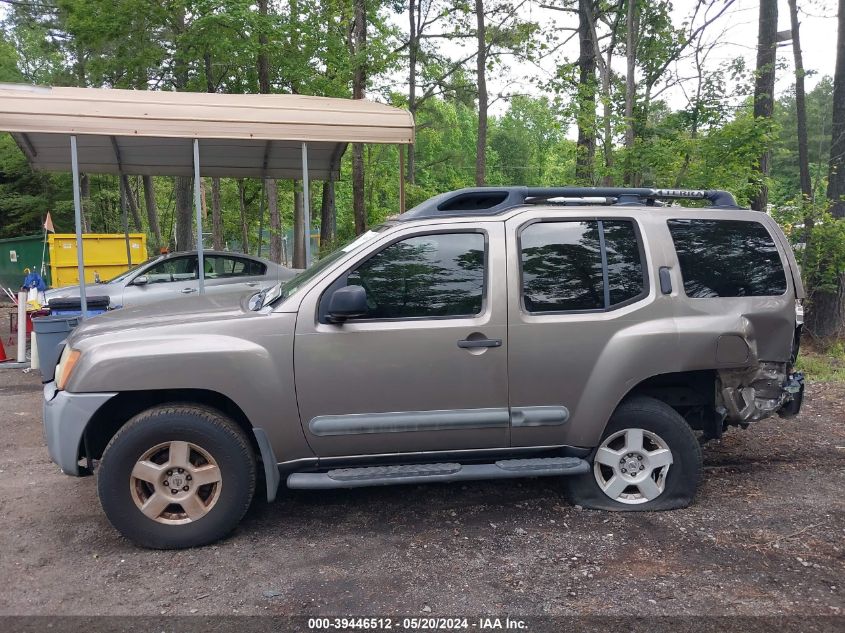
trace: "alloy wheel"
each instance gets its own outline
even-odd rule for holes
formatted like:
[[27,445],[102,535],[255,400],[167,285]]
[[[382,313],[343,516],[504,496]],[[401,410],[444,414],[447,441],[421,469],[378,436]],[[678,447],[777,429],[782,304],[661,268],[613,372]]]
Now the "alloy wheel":
[[189,523],[201,519],[211,510],[219,498],[222,485],[220,468],[212,456],[198,445],[184,441],[171,441],[157,445],[145,452],[135,464],[130,475],[130,490],[133,501],[144,515],[157,522],[171,525]]
[[653,432],[637,428],[630,428],[616,432],[605,439],[596,451],[593,467],[594,476],[601,490],[612,500],[627,504],[641,504],[654,500],[663,493],[669,468],[673,461],[672,453],[665,441]]

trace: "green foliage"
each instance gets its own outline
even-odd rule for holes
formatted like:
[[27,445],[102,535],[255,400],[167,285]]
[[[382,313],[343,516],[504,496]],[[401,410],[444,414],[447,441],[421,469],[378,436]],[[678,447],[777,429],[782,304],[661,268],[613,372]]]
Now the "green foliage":
[[841,339],[824,348],[818,350],[810,349],[803,349],[797,358],[796,368],[805,373],[806,378],[815,382],[838,382],[845,381],[845,350]]
[[[578,86],[577,64],[560,58],[556,75],[542,86],[544,96],[491,95],[493,102],[506,98],[506,107],[494,106],[489,119],[487,160],[489,184],[561,185],[574,182],[576,147],[569,127],[590,125],[599,138],[594,180],[622,183],[628,168],[647,186],[730,189],[743,204],[761,186],[756,163],[765,149],[773,149],[769,183],[775,213],[799,251],[808,287],[826,289],[845,268],[845,228],[826,214],[823,203],[808,206],[795,200],[798,187],[795,99],[790,92],[777,100],[774,121],[754,120],[748,101],[736,110],[730,97],[748,95],[752,78],[740,59],[701,69],[689,86],[686,105],[675,110],[661,100],[661,89],[675,78],[671,64],[689,46],[689,25],[674,23],[669,0],[637,4],[638,24],[635,143],[631,151],[619,147],[624,130],[624,83],[618,67],[610,77],[610,90],[600,95],[601,85]],[[362,61],[368,71],[368,93],[378,99],[405,108],[409,98],[395,87],[406,79],[407,41],[396,25],[405,21],[406,2],[367,1],[368,43],[357,59],[349,48],[354,5],[348,0],[270,2],[268,15],[261,16],[253,0],[56,0],[51,3],[9,3],[0,31],[0,81],[253,94],[258,91],[257,58],[262,49],[269,54],[271,92],[350,97],[352,72]],[[433,1],[428,16],[438,37],[420,41],[417,63],[415,178],[407,187],[408,208],[440,192],[473,185],[478,122],[473,58],[474,2]],[[38,231],[48,210],[60,232],[74,226],[68,175],[33,173],[10,136],[0,135],[0,238]],[[556,48],[555,25],[545,28],[515,13],[514,2],[486,1],[489,75],[506,71],[509,59],[532,60]],[[399,155],[396,146],[368,146],[365,151],[365,205],[371,226],[399,212]],[[823,78],[807,96],[809,144],[816,190],[824,192],[832,107],[832,80]],[[93,231],[114,231],[122,229],[116,177],[92,175],[85,211]],[[225,242],[233,249],[241,246],[242,230],[237,181],[221,179]],[[341,178],[336,187],[338,242],[353,235],[350,151],[341,160]],[[156,177],[154,185],[163,240],[172,245],[175,219],[173,178]],[[259,233],[261,182],[247,179],[245,217],[253,253]],[[293,185],[279,182],[279,203],[285,232],[293,223]],[[615,27],[616,59],[625,53],[625,15],[620,21],[604,20],[602,47]],[[606,169],[601,149],[605,120],[602,100],[609,104],[610,166]],[[312,183],[311,210],[315,228],[319,225],[321,183]],[[601,15],[626,8],[625,3],[603,1],[596,4]],[[134,176],[130,183],[144,213],[140,184]],[[580,104],[598,99],[598,114]],[[572,13],[561,12],[560,18],[578,24]],[[570,9],[577,4],[568,0],[557,5]]]

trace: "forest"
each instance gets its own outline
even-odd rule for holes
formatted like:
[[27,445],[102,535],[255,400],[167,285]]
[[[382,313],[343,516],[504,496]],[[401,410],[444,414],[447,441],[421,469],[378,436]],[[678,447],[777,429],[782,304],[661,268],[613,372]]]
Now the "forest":
[[[751,63],[743,57],[726,58],[722,50],[734,0],[255,0],[0,0],[0,81],[48,85],[233,93],[286,93],[372,99],[410,110],[416,121],[416,143],[403,149],[408,208],[442,191],[476,185],[613,185],[730,190],[742,204],[774,215],[794,244],[807,288],[807,329],[821,340],[843,335],[845,326],[845,0],[762,0],[753,12],[756,39]],[[302,191],[298,181],[206,178],[202,184],[210,221],[204,246],[254,253],[300,267],[304,250],[289,237],[302,226]],[[320,257],[399,211],[399,147],[352,144],[341,157],[338,182],[313,183],[310,192]],[[59,233],[74,230],[70,175],[34,173],[10,135],[0,135],[0,238],[39,233],[48,210]],[[146,232],[150,251],[193,249],[191,178],[126,176],[130,230]],[[94,232],[123,232],[118,176],[82,174],[84,230]],[[802,19],[811,13],[838,22],[838,37],[828,45],[836,70],[827,76],[803,66],[801,40],[815,35],[801,30]],[[788,89],[775,93],[775,82],[789,73]],[[792,28],[778,31],[778,14]],[[814,77],[812,88],[805,90],[805,77]]]

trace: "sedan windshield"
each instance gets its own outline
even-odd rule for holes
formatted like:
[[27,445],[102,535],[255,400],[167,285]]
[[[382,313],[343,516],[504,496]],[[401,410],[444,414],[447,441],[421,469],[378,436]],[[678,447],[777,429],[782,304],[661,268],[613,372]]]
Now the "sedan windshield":
[[155,257],[149,259],[142,263],[133,267],[126,271],[102,283],[108,283],[119,282],[124,280],[134,274],[142,268],[160,259],[160,257]]

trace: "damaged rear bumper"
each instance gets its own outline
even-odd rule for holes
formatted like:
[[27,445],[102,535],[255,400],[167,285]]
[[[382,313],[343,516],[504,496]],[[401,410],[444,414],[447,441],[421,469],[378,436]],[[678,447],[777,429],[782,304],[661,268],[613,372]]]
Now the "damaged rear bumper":
[[788,372],[786,363],[762,362],[755,367],[736,370],[723,370],[719,372],[721,386],[719,395],[726,422],[743,425],[779,413],[786,418],[797,415],[802,405],[804,392],[804,378],[802,372]]

